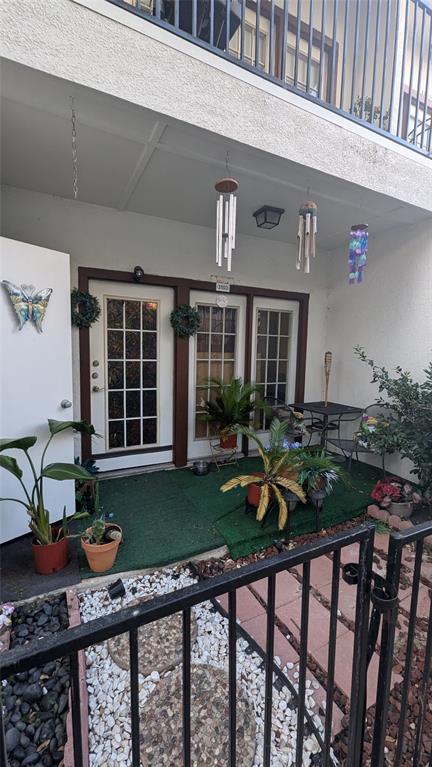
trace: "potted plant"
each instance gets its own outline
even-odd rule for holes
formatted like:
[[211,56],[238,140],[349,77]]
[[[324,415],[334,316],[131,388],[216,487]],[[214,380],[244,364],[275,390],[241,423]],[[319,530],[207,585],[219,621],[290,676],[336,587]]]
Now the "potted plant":
[[281,531],[286,525],[288,518],[288,508],[285,492],[293,493],[300,501],[305,502],[305,495],[303,489],[296,480],[298,476],[298,466],[295,451],[283,448],[283,439],[286,432],[285,424],[274,418],[270,427],[270,446],[266,449],[256,433],[248,427],[242,426],[237,427],[237,431],[255,442],[263,464],[263,471],[259,474],[241,475],[230,480],[222,485],[220,491],[226,492],[236,487],[248,487],[248,500],[250,500],[249,489],[253,487],[257,495],[256,502],[251,504],[257,506],[256,520],[263,522],[269,508],[270,500],[274,497],[278,506],[278,527]]
[[299,483],[306,489],[308,497],[315,503],[323,501],[326,496],[330,493],[335,482],[344,476],[342,469],[330,459],[323,449],[322,451],[303,451],[297,456],[300,462]]
[[395,515],[403,519],[407,519],[411,516],[414,505],[420,503],[422,498],[421,494],[414,489],[411,483],[405,481],[397,477],[388,477],[384,480],[378,481],[371,492],[371,496],[378,504],[382,508],[387,510],[391,515]]
[[210,379],[205,388],[209,389],[215,397],[205,402],[206,413],[202,414],[202,419],[215,425],[220,432],[220,447],[235,449],[237,442],[236,426],[249,426],[252,414],[256,409],[266,409],[265,403],[255,397],[262,392],[262,386],[250,383],[243,383],[242,378],[234,378],[228,384],[218,379]]
[[85,530],[81,537],[81,545],[86,555],[87,561],[91,570],[98,573],[108,571],[113,565],[116,558],[119,546],[122,540],[122,531],[120,526],[105,522],[99,499],[99,486],[97,482],[95,492],[95,507],[96,517],[91,526]]
[[[44,492],[44,483],[46,479],[59,481],[74,480],[81,481],[91,479],[91,475],[82,467],[72,463],[54,463],[45,465],[46,454],[53,438],[58,434],[68,429],[91,435],[95,434],[94,427],[85,421],[60,421],[49,419],[48,424],[50,436],[44,447],[38,469],[29,452],[37,441],[37,436],[31,436],[0,440],[0,467],[13,474],[21,485],[24,498],[0,498],[4,502],[16,502],[24,506],[29,516],[29,526],[33,534],[32,546],[36,572],[40,574],[49,574],[63,569],[68,561],[68,534],[66,509],[63,510],[63,522],[50,524],[50,511],[45,507]],[[26,487],[23,478],[23,471],[14,457],[2,454],[7,450],[21,450],[29,464],[32,478],[30,486]],[[76,514],[71,518],[81,518],[84,514]]]

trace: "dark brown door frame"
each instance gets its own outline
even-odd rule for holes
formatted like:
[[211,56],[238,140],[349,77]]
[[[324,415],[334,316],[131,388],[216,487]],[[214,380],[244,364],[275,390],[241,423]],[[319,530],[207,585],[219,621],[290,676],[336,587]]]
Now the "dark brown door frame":
[[[296,381],[295,386],[295,401],[302,401],[304,397],[307,340],[309,294],[247,286],[231,285],[231,294],[246,296],[245,370],[244,375],[245,381],[251,381],[253,300],[256,297],[276,298],[298,302],[299,310]],[[175,466],[184,466],[187,462],[188,439],[189,365],[189,340],[175,336],[173,397],[174,423],[173,458]],[[139,284],[173,288],[174,294],[174,307],[190,302],[190,290],[199,290],[215,293],[215,283],[184,278],[145,274]],[[81,418],[90,421],[91,417],[90,333],[88,328],[80,328],[79,334]],[[111,281],[119,283],[134,283],[133,272],[87,267],[78,267],[78,284],[81,291],[89,291],[89,280]],[[91,458],[91,439],[83,434],[82,441],[83,458]],[[247,445],[243,442],[243,451],[247,453]],[[145,450],[139,452],[149,452]]]

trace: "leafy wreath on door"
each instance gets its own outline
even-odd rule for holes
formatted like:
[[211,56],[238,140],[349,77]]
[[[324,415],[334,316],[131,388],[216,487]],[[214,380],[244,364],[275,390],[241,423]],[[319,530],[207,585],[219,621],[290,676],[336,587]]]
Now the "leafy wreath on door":
[[182,304],[170,313],[170,321],[171,325],[178,336],[184,338],[192,336],[196,333],[200,326],[201,321],[199,313],[195,308],[187,304]]
[[72,325],[81,328],[89,328],[98,320],[101,312],[101,307],[98,299],[87,291],[82,291],[74,287],[71,293],[71,317]]

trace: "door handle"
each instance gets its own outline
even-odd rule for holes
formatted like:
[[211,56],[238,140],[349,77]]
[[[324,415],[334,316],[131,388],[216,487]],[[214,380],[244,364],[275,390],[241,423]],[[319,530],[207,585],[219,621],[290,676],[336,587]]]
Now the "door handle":
[[63,409],[67,409],[73,406],[71,401],[67,399],[63,399],[60,404]]
[[96,393],[100,392],[104,390],[104,387],[99,387],[98,385],[94,385],[92,388],[92,390],[95,394]]

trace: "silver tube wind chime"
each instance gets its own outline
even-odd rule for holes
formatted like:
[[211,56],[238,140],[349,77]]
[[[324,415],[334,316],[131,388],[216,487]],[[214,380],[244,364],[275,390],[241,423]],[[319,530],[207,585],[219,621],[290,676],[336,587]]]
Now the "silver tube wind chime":
[[310,262],[311,258],[315,258],[316,252],[317,216],[317,205],[311,201],[307,201],[299,208],[298,231],[297,235],[298,243],[298,251],[297,255],[296,268],[306,273],[310,273]]
[[216,264],[222,268],[224,259],[226,260],[227,271],[231,273],[232,267],[232,252],[235,248],[236,228],[236,192],[239,186],[237,181],[232,178],[223,178],[215,184],[215,188],[218,193],[216,212]]

